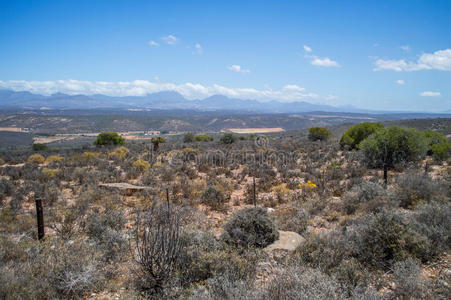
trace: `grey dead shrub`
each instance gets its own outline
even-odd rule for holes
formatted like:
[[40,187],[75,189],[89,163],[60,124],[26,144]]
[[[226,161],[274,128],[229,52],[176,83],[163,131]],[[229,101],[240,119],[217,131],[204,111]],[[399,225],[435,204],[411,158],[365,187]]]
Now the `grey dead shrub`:
[[180,254],[181,246],[180,234],[181,230],[179,211],[175,208],[170,207],[167,211],[160,210],[158,206],[154,205],[145,215],[139,216],[136,221],[137,228],[135,229],[134,240],[135,244],[133,256],[136,263],[133,271],[135,275],[135,283],[136,287],[150,297],[158,296],[169,283],[176,269]]
[[394,293],[396,297],[408,299],[415,298],[422,298],[425,296],[427,289],[426,283],[421,277],[420,267],[419,267],[418,263],[411,259],[406,259],[408,260],[398,262],[393,265],[393,270],[395,286]]

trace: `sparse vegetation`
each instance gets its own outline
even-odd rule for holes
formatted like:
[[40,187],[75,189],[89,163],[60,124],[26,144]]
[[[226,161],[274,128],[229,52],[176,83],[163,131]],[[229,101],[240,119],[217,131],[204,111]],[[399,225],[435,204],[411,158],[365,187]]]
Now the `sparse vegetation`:
[[[269,135],[263,148],[253,135],[222,134],[228,138],[212,142],[204,135],[195,136],[188,143],[183,135],[167,135],[157,151],[150,151],[148,141],[127,141],[127,146],[96,147],[91,143],[82,147],[50,147],[40,154],[27,147],[1,152],[4,163],[0,168],[0,298],[78,299],[92,295],[118,295],[123,298],[187,299],[246,299],[299,298],[376,299],[420,297],[427,298],[446,298],[447,292],[445,273],[449,255],[451,210],[449,184],[450,176],[447,158],[438,159],[426,155],[427,150],[434,157],[434,148],[444,144],[442,136],[403,128],[379,128],[354,146],[330,140],[326,142],[311,141],[304,131]],[[42,242],[37,241],[35,198],[43,200],[46,236]],[[283,243],[284,233],[277,230],[300,234],[299,244],[287,250],[267,250],[273,242]],[[390,180],[385,185],[377,169],[385,163],[390,165]],[[346,130],[340,131],[328,126],[336,136]],[[107,187],[100,183],[115,183],[118,187]],[[385,157],[378,149],[390,149]]]

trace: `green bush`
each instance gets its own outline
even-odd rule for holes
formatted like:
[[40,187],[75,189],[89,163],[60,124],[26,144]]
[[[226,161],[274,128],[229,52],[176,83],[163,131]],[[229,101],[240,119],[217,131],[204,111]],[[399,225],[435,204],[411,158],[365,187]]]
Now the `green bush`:
[[322,141],[330,139],[332,136],[331,132],[328,130],[324,128],[320,127],[313,127],[309,129],[309,133],[308,136],[309,140],[316,141]]
[[35,151],[41,151],[46,150],[48,149],[47,145],[39,143],[33,143],[32,148]]
[[225,144],[231,144],[235,142],[236,141],[236,137],[231,133],[225,133],[220,139],[221,142]]
[[448,158],[451,154],[451,143],[447,141],[443,142],[441,142],[433,145],[431,146],[431,150],[433,158],[437,161],[443,161],[448,159]]
[[124,139],[115,132],[103,132],[98,135],[96,140],[94,141],[94,145],[98,146],[113,145],[121,145],[125,143]]
[[224,227],[224,232],[222,236],[223,240],[233,245],[245,247],[254,247],[263,248],[277,240],[279,236],[279,234],[272,219],[268,214],[266,209],[259,207],[253,207],[249,208],[245,208],[238,211]]
[[212,136],[204,135],[199,135],[195,137],[196,142],[197,141],[208,142],[213,141],[213,137]]
[[195,138],[195,137],[194,133],[189,132],[189,133],[184,134],[184,139],[182,140],[186,143],[189,143],[194,142]]
[[341,137],[339,142],[342,147],[347,146],[353,149],[358,149],[361,142],[379,129],[384,128],[384,126],[380,123],[375,123],[365,122],[353,126],[348,129]]
[[381,128],[360,143],[359,147],[363,152],[366,164],[371,167],[382,167],[385,165],[390,168],[398,164],[404,164],[413,161],[417,161],[425,156],[427,148],[426,141],[422,133],[418,130],[394,126],[387,128]]

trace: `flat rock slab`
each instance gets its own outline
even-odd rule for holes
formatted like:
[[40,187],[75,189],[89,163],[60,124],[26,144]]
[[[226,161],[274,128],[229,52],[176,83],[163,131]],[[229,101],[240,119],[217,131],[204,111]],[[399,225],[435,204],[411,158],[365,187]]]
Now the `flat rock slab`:
[[99,186],[104,187],[112,188],[125,189],[139,190],[150,189],[150,187],[138,186],[127,183],[100,183]]
[[305,238],[302,237],[302,236],[295,232],[287,231],[279,231],[279,239],[277,240],[273,243],[264,248],[265,251],[269,253],[274,251],[277,250],[281,250],[289,252],[295,251],[297,247],[298,247],[305,242]]

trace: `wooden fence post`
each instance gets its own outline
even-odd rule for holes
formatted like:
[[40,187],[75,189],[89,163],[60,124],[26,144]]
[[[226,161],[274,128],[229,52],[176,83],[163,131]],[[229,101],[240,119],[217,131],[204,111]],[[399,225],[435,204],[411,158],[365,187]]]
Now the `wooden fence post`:
[[42,199],[38,198],[36,200],[36,210],[37,220],[38,234],[38,238],[39,240],[43,239],[45,235],[44,226],[44,219],[43,212]]

